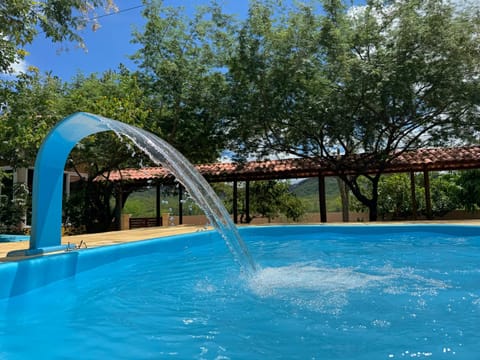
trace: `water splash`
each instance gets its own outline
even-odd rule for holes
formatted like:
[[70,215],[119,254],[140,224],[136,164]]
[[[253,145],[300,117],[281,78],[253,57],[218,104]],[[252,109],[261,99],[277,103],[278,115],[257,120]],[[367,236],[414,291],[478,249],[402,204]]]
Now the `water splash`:
[[254,292],[263,297],[273,296],[284,291],[291,291],[289,290],[321,293],[348,291],[358,289],[362,289],[375,284],[384,280],[383,276],[367,274],[357,271],[352,268],[332,268],[315,266],[296,263],[288,266],[278,267],[265,267],[258,271],[249,281],[249,285]]
[[206,180],[188,160],[172,146],[162,139],[153,134],[143,130],[118,121],[97,116],[106,126],[119,135],[125,136],[132,141],[135,145],[149,156],[154,162],[170,171],[185,188],[196,202],[202,209],[212,225],[214,226],[225,241],[233,256],[243,269],[249,273],[253,273],[256,269],[256,265],[246,246],[223,204]]
[[[264,267],[260,269],[252,276],[246,280],[247,288],[254,294],[261,298],[276,299],[306,310],[336,315],[340,314],[353,298],[360,293],[362,298],[367,294],[376,292],[385,296],[406,297],[417,299],[417,307],[425,307],[423,297],[436,297],[441,293],[452,286],[446,281],[426,276],[417,270],[406,267],[393,267],[389,266],[360,268],[356,267],[333,267],[320,263],[315,262],[311,263],[294,263],[290,265],[277,267]],[[381,319],[377,319],[373,324],[378,327],[386,325]]]
[[261,298],[272,299],[287,304],[295,309],[299,309],[338,316],[350,302],[350,292],[362,292],[369,288],[378,286],[384,282],[384,277],[360,272],[353,268],[330,268],[313,264],[295,263],[287,266],[275,267],[265,267],[260,269],[246,281],[247,287],[252,293]]

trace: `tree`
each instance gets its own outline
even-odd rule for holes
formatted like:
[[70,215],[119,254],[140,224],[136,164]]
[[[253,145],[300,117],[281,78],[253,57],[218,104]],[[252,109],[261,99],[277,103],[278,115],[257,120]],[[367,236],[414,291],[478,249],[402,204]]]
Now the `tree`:
[[4,188],[4,178],[9,177],[8,175],[3,175],[0,184],[2,194],[0,197],[0,233],[14,234],[19,233],[23,233],[23,229],[22,224],[24,224],[27,213],[31,205],[31,199],[30,194],[25,184],[13,184],[13,179],[10,178],[8,182],[11,184],[11,187]]
[[462,207],[459,194],[460,194],[461,189],[458,183],[459,174],[455,172],[453,173],[435,173],[430,182],[431,188],[432,211],[433,215],[439,216],[443,216],[449,212]]
[[457,185],[460,187],[459,194],[459,201],[464,205],[465,209],[472,212],[476,210],[480,205],[480,170],[477,169],[473,170],[460,171],[457,181]]
[[217,159],[224,148],[224,130],[222,126],[222,111],[224,107],[223,101],[227,88],[223,71],[230,40],[230,18],[222,13],[220,7],[214,4],[208,7],[199,8],[194,17],[186,17],[181,8],[165,7],[159,1],[147,1],[143,15],[147,20],[144,31],[134,33],[134,41],[142,46],[133,57],[139,66],[141,79],[146,90],[151,112],[148,122],[151,130],[161,136],[178,149],[192,162],[209,162]]
[[305,212],[304,207],[300,199],[290,192],[288,183],[275,181],[256,181],[251,184],[250,190],[251,198],[251,213],[256,215],[247,221],[249,222],[257,215],[268,218],[269,222],[282,214],[294,221],[298,221]]
[[84,27],[93,20],[89,18],[95,14],[95,9],[102,7],[108,11],[117,9],[113,0],[45,0],[41,1],[27,0],[8,0],[0,2],[0,73],[10,71],[13,64],[25,57],[27,53],[24,46],[32,42],[36,35],[41,33],[55,42],[69,41],[78,43],[82,47],[86,47],[78,30]]
[[[410,187],[410,180],[408,174],[404,173],[394,174],[383,176],[380,180],[378,194],[379,192],[378,209],[379,214],[383,219],[386,215],[391,214],[393,219],[397,219],[411,215],[413,211],[412,206],[412,201]],[[420,193],[420,187],[416,190]]]
[[64,84],[60,79],[49,74],[42,76],[36,69],[32,68],[27,73],[21,74],[14,80],[0,80],[0,87],[2,102],[2,109],[0,113],[0,162],[4,165],[11,165],[14,169],[33,165],[37,153],[41,143],[48,132],[54,125],[66,115],[61,110],[62,99],[65,94]]
[[[238,48],[230,64],[228,74],[232,91],[229,120],[230,135],[237,151],[254,152],[263,155],[273,152],[282,152],[326,162],[345,183],[357,199],[369,209],[370,220],[377,220],[378,185],[385,168],[403,152],[430,145],[445,144],[446,140],[465,139],[467,132],[474,135],[478,128],[478,106],[480,102],[480,65],[479,8],[454,8],[451,3],[439,0],[389,2],[369,0],[365,7],[350,9],[340,0],[322,1],[323,12],[314,12],[314,6],[299,5],[292,11],[282,10],[280,17],[271,2],[254,1],[238,38]],[[360,186],[360,178],[366,179],[371,186]]]
[[[405,173],[389,174],[381,177],[378,186],[378,214],[382,220],[389,219],[405,219],[412,215],[412,202],[409,176]],[[420,179],[416,179],[416,200],[417,212],[421,212],[424,208],[424,191],[423,184]],[[351,205],[352,210],[362,212],[368,210],[363,204],[354,198]],[[363,178],[359,180],[359,184],[364,192],[372,191],[368,188],[372,184]]]
[[[403,219],[410,217],[413,213],[412,201],[409,176],[405,173],[393,174],[383,175],[380,180],[378,187],[378,213],[382,218]],[[460,195],[462,190],[459,179],[462,177],[457,172],[441,173],[431,173],[430,188],[430,192],[432,211],[433,215],[438,216],[443,216],[449,212],[462,207],[463,203]],[[417,213],[422,213],[426,215],[424,179],[422,174],[415,177],[416,207]],[[357,200],[352,203],[352,209],[359,211],[366,210],[364,206]],[[365,187],[371,186],[371,184],[363,179],[360,186]]]
[[[134,190],[126,184],[117,184],[106,181],[98,181],[99,177],[107,177],[111,171],[129,167],[136,167],[149,164],[149,158],[126,139],[120,139],[118,135],[112,132],[97,134],[83,139],[70,154],[67,165],[70,169],[75,169],[79,175],[86,172],[88,177],[81,176],[77,188],[66,205],[66,218],[75,225],[85,225],[87,232],[96,232],[109,230],[113,220],[118,224],[122,209],[129,195]],[[149,112],[145,105],[143,91],[138,82],[136,74],[130,72],[121,66],[118,72],[108,71],[99,77],[95,74],[85,77],[80,73],[67,88],[63,108],[64,114],[70,114],[77,111],[82,111],[94,113],[143,128]]]
[[[48,74],[43,77],[33,68],[29,72],[19,75],[15,81],[2,79],[0,83],[0,96],[2,103],[0,114],[0,166],[10,165],[14,170],[24,167],[32,166],[41,143],[49,130],[61,117],[59,109],[61,97],[63,93],[63,84],[59,79]],[[25,217],[28,213],[30,198],[28,189],[22,184],[15,183],[7,189],[2,189],[3,198],[0,202],[0,223],[7,227],[3,230],[14,231],[20,231],[19,225],[25,222]],[[0,168],[0,186],[8,175]]]
[[[34,162],[41,143],[54,125],[66,116],[79,111],[91,112],[138,126],[143,127],[149,112],[144,103],[144,95],[136,76],[121,66],[118,72],[108,71],[100,76],[94,74],[87,77],[80,74],[70,83],[65,84],[60,79],[49,74],[41,75],[35,68],[13,80],[4,80],[2,90],[5,101],[0,116],[0,159],[2,163],[16,168],[33,166]],[[112,183],[95,181],[97,177],[119,168],[134,167],[149,163],[148,157],[126,140],[121,140],[113,131],[94,135],[83,140],[72,150],[66,165],[69,170],[76,170],[79,175],[88,174],[87,178],[81,177],[76,189],[66,207],[66,216],[71,223],[86,225],[88,232],[107,230],[114,219],[118,221],[121,209],[131,190],[126,186],[119,186]]]
[[[306,207],[303,200],[290,191],[290,186],[287,182],[271,181],[254,181],[250,182],[249,201],[250,210],[248,219],[246,212],[244,191],[239,191],[237,195],[237,202],[245,205],[239,209],[241,216],[240,222],[245,223],[249,223],[257,216],[266,217],[269,221],[282,215],[288,219],[295,221],[299,221],[306,211]],[[212,187],[223,202],[229,212],[233,212],[233,189],[231,184],[221,183],[213,183]]]

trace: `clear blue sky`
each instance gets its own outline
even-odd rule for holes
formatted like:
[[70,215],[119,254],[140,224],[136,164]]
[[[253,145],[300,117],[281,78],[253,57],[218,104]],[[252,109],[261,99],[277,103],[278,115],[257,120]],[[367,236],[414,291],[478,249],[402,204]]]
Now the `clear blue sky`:
[[[94,73],[100,74],[109,69],[117,69],[120,62],[130,69],[135,69],[135,64],[128,58],[137,51],[138,45],[130,43],[132,36],[132,29],[136,28],[142,30],[145,21],[141,14],[143,9],[141,0],[114,0],[120,12],[105,16],[104,12],[99,12],[99,22],[101,26],[97,31],[93,32],[90,27],[84,30],[81,34],[85,41],[88,51],[78,48],[76,44],[71,43],[65,44],[59,44],[53,43],[40,34],[31,45],[27,47],[29,54],[23,63],[16,67],[22,70],[31,65],[39,68],[41,73],[50,72],[66,81],[70,80],[79,72],[87,75]],[[246,17],[248,10],[248,0],[223,0],[222,4],[227,13],[236,15],[240,18]],[[196,6],[209,3],[209,0],[164,0],[164,5],[183,6],[189,12],[193,13]],[[362,4],[366,0],[354,0],[354,4]]]
[[[27,48],[29,54],[21,68],[31,65],[39,68],[41,73],[50,71],[67,82],[80,71],[85,74],[96,73],[100,74],[109,69],[116,69],[121,62],[132,70],[136,67],[129,58],[136,50],[138,46],[130,43],[132,30],[136,26],[140,31],[145,22],[141,14],[143,9],[142,7],[127,11],[126,9],[134,8],[142,5],[142,0],[115,0],[120,12],[99,18],[100,28],[94,32],[89,28],[81,32],[89,52],[79,48],[74,44],[55,44],[41,35]],[[228,13],[244,17],[248,9],[248,0],[224,0],[225,8]],[[201,4],[209,3],[204,0],[188,0],[180,1],[171,0],[163,2],[165,5],[184,6],[187,10]],[[102,16],[103,12],[97,15]]]

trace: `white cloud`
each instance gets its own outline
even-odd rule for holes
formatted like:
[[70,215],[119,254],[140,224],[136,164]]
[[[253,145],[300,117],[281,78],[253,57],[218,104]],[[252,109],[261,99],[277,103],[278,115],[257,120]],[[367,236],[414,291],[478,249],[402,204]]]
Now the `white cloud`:
[[[27,72],[29,66],[26,61],[17,57],[17,59],[14,63],[10,65],[10,69],[5,73],[0,72],[0,75],[9,77],[18,75],[18,74]],[[2,41],[9,41],[9,37],[8,36],[4,36],[0,31],[0,37]]]
[[27,72],[29,64],[28,66],[28,64],[25,60],[19,59],[11,66],[12,70],[12,74],[15,75],[20,74],[18,73],[23,73]]
[[4,73],[0,72],[0,78],[10,80],[8,79],[13,79],[18,75],[27,72],[30,65],[24,60],[23,60],[18,59],[15,63],[10,66],[10,70]]

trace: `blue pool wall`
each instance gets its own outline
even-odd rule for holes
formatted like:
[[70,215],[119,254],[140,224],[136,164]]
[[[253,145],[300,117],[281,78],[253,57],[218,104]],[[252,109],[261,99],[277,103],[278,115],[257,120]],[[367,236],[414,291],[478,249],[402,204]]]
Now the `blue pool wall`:
[[[10,262],[0,263],[0,299],[17,296],[59,280],[74,276],[78,273],[92,269],[121,259],[144,255],[157,252],[178,252],[190,247],[199,246],[214,241],[222,241],[220,237],[216,231],[203,231],[194,233],[133,242],[68,252]],[[310,233],[352,235],[381,234],[417,232],[437,233],[440,235],[470,236],[480,236],[480,226],[455,225],[300,225],[285,225],[281,226],[262,226],[242,227],[238,230],[243,237],[257,237],[266,236],[279,238],[293,235],[297,238]]]
[[16,296],[46,285],[56,281],[75,276],[75,274],[89,270],[121,259],[144,255],[157,252],[177,252],[196,245],[201,245],[213,241],[220,241],[220,237],[214,231],[206,231],[196,233],[125,243],[111,246],[107,246],[71,251],[17,261],[0,263],[0,299]]

